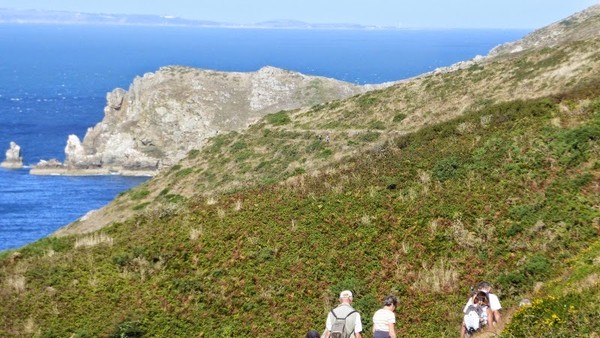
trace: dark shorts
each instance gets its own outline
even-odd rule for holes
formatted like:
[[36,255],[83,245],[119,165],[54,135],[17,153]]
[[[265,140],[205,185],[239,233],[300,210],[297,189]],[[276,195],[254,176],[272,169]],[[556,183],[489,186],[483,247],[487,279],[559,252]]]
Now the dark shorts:
[[373,337],[374,338],[390,338],[389,332],[385,331],[375,331]]

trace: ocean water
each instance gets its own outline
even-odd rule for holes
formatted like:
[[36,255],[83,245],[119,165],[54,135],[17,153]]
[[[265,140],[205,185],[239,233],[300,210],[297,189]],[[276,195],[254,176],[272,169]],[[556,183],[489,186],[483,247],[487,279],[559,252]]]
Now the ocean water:
[[[370,30],[303,30],[227,29],[151,27],[26,25],[0,25],[0,154],[2,158],[11,140],[21,145],[25,165],[35,164],[41,159],[57,158],[64,161],[64,148],[69,134],[76,134],[82,139],[87,129],[102,119],[106,93],[117,87],[128,88],[133,78],[167,65],[181,65],[226,71],[254,71],[266,65],[363,84],[393,81],[407,78],[480,55],[484,55],[496,45],[521,38],[528,32],[523,30]],[[119,193],[143,182],[147,178],[131,177],[37,177],[29,175],[27,169],[13,170],[0,169],[0,250],[19,247],[48,235],[60,227],[109,202]]]

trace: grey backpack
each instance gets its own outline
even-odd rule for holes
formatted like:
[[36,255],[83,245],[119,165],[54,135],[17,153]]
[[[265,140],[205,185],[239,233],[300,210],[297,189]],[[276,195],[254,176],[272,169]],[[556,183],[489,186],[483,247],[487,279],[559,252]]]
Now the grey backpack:
[[331,313],[335,319],[334,319],[330,333],[330,338],[348,338],[350,335],[347,335],[346,331],[350,331],[350,334],[354,333],[354,328],[350,329],[352,331],[346,329],[347,318],[353,314],[358,312],[354,310],[349,313],[344,317],[338,317],[332,309]]

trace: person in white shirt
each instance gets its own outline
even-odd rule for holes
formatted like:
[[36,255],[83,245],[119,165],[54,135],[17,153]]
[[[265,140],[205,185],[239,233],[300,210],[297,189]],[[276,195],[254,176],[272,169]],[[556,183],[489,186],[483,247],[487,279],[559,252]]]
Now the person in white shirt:
[[492,313],[489,306],[489,298],[487,293],[483,291],[479,291],[472,297],[471,297],[468,303],[463,310],[464,316],[461,332],[461,338],[465,337],[467,332],[473,332],[487,325],[488,318],[492,318]]
[[396,320],[394,311],[397,305],[397,298],[393,296],[387,296],[384,300],[383,308],[376,311],[373,317],[373,338],[396,338],[395,325]]
[[340,305],[331,311],[329,313],[326,320],[326,328],[324,336],[326,338],[330,337],[333,325],[337,318],[344,318],[346,324],[344,328],[343,337],[346,338],[362,338],[361,334],[363,329],[360,314],[351,305],[353,298],[352,292],[348,290],[345,290],[340,293]]
[[488,323],[491,325],[495,325],[500,322],[501,316],[499,310],[502,308],[499,299],[496,295],[491,293],[491,285],[485,281],[478,284],[478,291],[483,291],[488,294],[489,304],[490,309],[492,313],[492,318],[488,318]]
[[[478,284],[477,289],[478,291],[482,291],[486,293],[488,297],[489,306],[489,310],[490,311],[486,312],[486,324],[492,327],[498,324],[501,320],[501,316],[499,310],[502,308],[498,297],[494,294],[490,293],[491,289],[491,285],[487,282],[483,281]],[[464,313],[468,309],[470,305],[473,305],[473,296],[468,301],[463,310]],[[465,333],[465,326],[461,324],[461,338]]]

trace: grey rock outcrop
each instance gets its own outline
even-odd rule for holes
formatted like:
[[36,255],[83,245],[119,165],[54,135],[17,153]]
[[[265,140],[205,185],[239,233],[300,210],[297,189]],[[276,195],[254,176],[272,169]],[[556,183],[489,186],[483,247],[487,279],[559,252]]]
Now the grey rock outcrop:
[[65,168],[63,164],[57,159],[52,159],[48,160],[41,160],[36,164],[35,169],[40,170],[46,170],[63,169]]
[[11,169],[19,169],[23,167],[23,160],[21,154],[21,149],[19,145],[11,141],[9,149],[5,152],[6,157],[4,162],[0,163],[0,167]]
[[76,135],[69,136],[65,152],[65,167],[75,171],[103,169],[110,173],[117,173],[141,171],[146,172],[158,171],[162,167],[173,165],[191,150],[201,148],[208,138],[221,132],[238,131],[247,127],[269,113],[309,106],[333,100],[346,98],[377,87],[373,86],[362,86],[327,78],[311,76],[272,67],[265,67],[252,73],[222,72],[175,66],[170,66],[134,79],[128,91],[118,88],[107,94],[104,120],[88,130],[82,142]]

